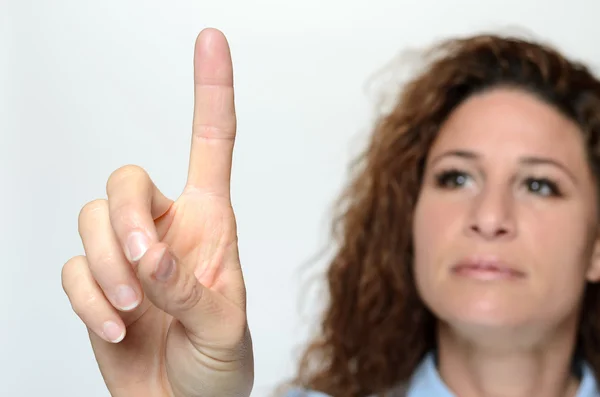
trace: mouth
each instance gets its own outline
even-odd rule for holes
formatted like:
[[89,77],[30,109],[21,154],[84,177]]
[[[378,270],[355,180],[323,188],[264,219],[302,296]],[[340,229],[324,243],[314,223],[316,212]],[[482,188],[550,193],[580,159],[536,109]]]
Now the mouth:
[[484,281],[507,280],[516,280],[525,278],[525,273],[522,271],[496,258],[492,257],[482,258],[484,257],[473,257],[462,260],[451,268],[452,273],[457,276],[475,279]]

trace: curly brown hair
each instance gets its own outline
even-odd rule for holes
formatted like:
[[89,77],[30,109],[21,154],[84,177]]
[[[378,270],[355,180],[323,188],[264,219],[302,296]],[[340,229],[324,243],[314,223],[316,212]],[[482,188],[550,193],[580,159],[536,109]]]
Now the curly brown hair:
[[[404,87],[391,110],[378,119],[366,150],[353,163],[353,177],[337,203],[332,232],[338,248],[327,270],[329,302],[320,326],[318,337],[309,344],[302,357],[294,384],[306,389],[321,391],[332,396],[362,397],[370,395],[382,395],[396,385],[407,382],[426,353],[436,347],[435,318],[417,294],[413,272],[412,219],[428,152],[442,123],[459,104],[472,95],[499,87],[510,87],[524,90],[551,105],[580,126],[588,149],[590,165],[598,181],[600,166],[600,83],[585,65],[568,59],[551,46],[519,38],[495,35],[479,35],[442,42],[427,53],[427,67]],[[589,363],[596,376],[600,380],[600,292],[598,284],[590,284],[586,288],[576,351]]]

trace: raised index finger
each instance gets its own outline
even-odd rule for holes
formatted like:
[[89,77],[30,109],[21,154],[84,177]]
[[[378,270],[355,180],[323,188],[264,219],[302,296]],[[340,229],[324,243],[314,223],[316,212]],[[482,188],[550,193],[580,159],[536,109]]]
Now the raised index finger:
[[229,46],[225,37],[220,31],[211,28],[202,30],[196,40],[194,55],[194,101],[193,132],[187,186],[211,193],[229,197],[233,148],[236,131],[236,119],[234,102],[232,61]]

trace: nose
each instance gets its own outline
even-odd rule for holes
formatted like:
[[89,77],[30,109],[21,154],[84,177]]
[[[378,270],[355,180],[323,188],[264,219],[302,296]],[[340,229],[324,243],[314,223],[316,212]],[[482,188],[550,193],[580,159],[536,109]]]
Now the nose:
[[515,236],[516,228],[514,214],[514,207],[511,195],[499,188],[494,189],[488,188],[481,192],[473,198],[470,219],[468,223],[468,233],[478,236],[487,240],[492,240],[502,238],[509,238]]

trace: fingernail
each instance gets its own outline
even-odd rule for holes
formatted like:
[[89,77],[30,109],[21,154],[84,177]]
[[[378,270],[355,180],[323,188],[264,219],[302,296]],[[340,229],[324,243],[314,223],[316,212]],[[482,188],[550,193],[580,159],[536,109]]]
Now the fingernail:
[[165,281],[172,275],[175,265],[175,260],[169,249],[165,248],[163,255],[159,261],[154,274],[155,278],[160,281]]
[[133,289],[129,286],[125,285],[119,285],[116,290],[116,300],[117,304],[121,310],[126,311],[134,309],[138,306],[139,302],[137,295]]
[[106,321],[103,325],[103,334],[107,340],[113,343],[118,343],[124,338],[125,334],[125,330],[121,328],[118,324],[112,321]]
[[147,236],[142,232],[132,232],[129,236],[127,242],[127,256],[130,261],[135,262],[142,258],[142,257],[149,248],[149,240]]

